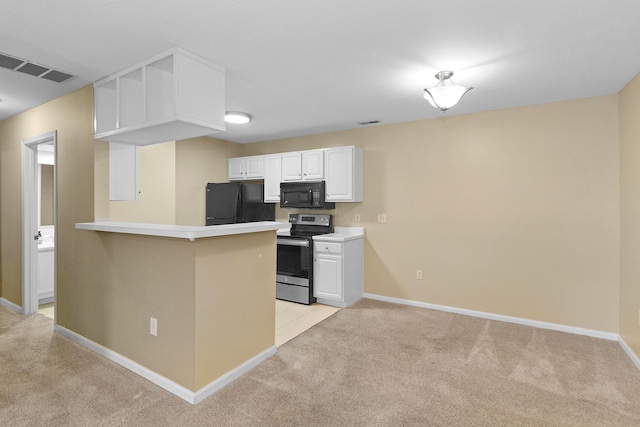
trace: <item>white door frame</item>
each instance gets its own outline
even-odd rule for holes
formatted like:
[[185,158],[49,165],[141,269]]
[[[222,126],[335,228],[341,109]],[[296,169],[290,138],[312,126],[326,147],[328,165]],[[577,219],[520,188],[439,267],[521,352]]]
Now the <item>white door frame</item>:
[[[38,174],[37,149],[39,144],[52,143],[54,147],[53,219],[54,225],[54,248],[57,244],[57,131],[52,131],[22,141],[22,266],[22,311],[26,316],[38,312],[38,285],[37,281],[38,275],[37,267],[38,247],[37,243],[38,225],[38,217],[37,178]],[[57,250],[54,250],[54,302],[55,300],[56,278]]]

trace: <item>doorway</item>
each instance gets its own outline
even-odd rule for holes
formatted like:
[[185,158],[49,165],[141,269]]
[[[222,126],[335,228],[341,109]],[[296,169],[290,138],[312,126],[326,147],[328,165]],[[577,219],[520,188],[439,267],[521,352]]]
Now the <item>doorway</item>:
[[22,140],[22,232],[23,246],[22,257],[23,261],[22,278],[22,311],[26,316],[38,311],[39,301],[47,302],[52,301],[55,308],[55,299],[57,223],[57,130]]

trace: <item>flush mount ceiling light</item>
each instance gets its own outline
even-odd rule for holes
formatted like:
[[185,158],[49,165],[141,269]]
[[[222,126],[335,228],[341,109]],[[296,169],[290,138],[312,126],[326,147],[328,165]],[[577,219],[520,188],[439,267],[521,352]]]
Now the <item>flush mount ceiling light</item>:
[[251,122],[252,116],[249,114],[243,112],[231,111],[227,111],[225,114],[225,122],[235,124],[245,124]]
[[444,112],[457,104],[465,93],[474,88],[470,87],[466,87],[455,85],[450,78],[455,74],[451,71],[440,71],[434,76],[440,81],[435,87],[428,89],[424,89],[425,93],[423,95],[426,100],[433,106]]

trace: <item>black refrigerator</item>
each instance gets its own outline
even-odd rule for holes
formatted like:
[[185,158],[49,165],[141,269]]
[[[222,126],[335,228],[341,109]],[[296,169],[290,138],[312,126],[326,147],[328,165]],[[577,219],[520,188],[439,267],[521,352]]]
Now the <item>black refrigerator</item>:
[[231,182],[229,183],[209,183],[206,187],[206,226],[213,225],[261,221],[275,221],[275,203],[263,203],[263,184],[249,184],[237,182]]

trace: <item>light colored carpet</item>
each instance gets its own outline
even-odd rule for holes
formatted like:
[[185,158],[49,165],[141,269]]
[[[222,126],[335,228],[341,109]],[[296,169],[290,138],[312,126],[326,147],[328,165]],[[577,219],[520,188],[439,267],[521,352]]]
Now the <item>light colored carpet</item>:
[[344,309],[279,348],[276,355],[195,407],[52,331],[52,320],[41,315],[21,316],[0,307],[0,426],[70,425],[75,426],[158,426],[499,426],[640,426],[640,373],[616,342],[364,299],[348,309]]

